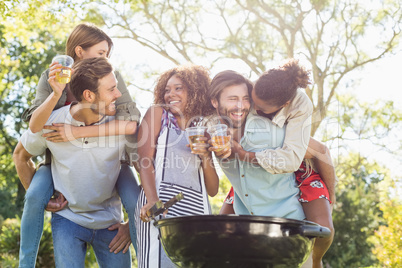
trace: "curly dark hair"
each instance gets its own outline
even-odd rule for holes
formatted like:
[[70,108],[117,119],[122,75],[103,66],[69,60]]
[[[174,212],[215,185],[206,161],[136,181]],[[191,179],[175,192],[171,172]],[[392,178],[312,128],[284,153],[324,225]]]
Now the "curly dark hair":
[[295,97],[298,88],[306,88],[310,83],[310,71],[308,71],[303,67],[299,65],[299,60],[294,59],[290,59],[283,65],[278,68],[271,69],[263,73],[255,83],[254,90],[257,97],[270,104],[280,106],[291,100]]
[[165,88],[169,79],[174,75],[181,79],[187,88],[187,104],[184,111],[183,111],[187,118],[191,118],[199,116],[207,116],[213,113],[214,109],[208,97],[208,91],[211,80],[209,74],[209,70],[205,67],[192,64],[186,64],[170,69],[162,74],[158,79],[154,91],[154,104],[166,104],[164,98],[165,92]]

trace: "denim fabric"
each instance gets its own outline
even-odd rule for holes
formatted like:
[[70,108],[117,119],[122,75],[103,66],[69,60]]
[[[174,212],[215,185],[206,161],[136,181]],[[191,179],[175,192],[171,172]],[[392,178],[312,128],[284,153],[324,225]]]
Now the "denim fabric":
[[139,182],[138,184],[137,178],[133,172],[132,168],[126,164],[122,164],[119,176],[116,184],[116,188],[121,199],[123,205],[128,215],[129,221],[130,235],[132,243],[136,252],[137,252],[137,246],[136,239],[137,237],[135,223],[135,218],[134,218],[136,207],[137,202],[140,191]]
[[[36,172],[26,193],[23,214],[22,213],[21,224],[19,264],[19,268],[34,268],[38,252],[40,240],[42,235],[43,229],[44,210],[54,191],[50,165],[43,165]],[[129,218],[130,236],[135,250],[137,251],[135,221],[134,217],[136,205],[140,190],[137,180],[131,168],[126,164],[122,164],[116,187]]]
[[[294,173],[271,174],[258,165],[253,165],[248,162],[238,161],[239,165],[239,175],[235,183],[232,183],[234,189],[237,194],[234,200],[234,209],[237,214],[246,214],[267,216],[280,217],[301,220],[305,219],[303,208],[298,200],[300,192],[295,181],[295,177]],[[268,149],[273,149],[282,147],[286,132],[287,126],[280,128],[272,123],[270,119],[249,113],[247,119],[243,136],[239,144],[247,151],[256,152]],[[280,156],[274,154],[270,157],[279,165],[283,165],[285,160]],[[241,201],[244,206],[237,206]]]
[[[271,174],[260,166],[245,161],[235,160],[225,162],[219,162],[223,171],[231,183],[235,192],[234,202],[233,204],[235,213],[243,215],[256,215],[288,218],[301,220],[305,219],[303,208],[298,200],[299,196],[299,189],[295,181],[295,177],[294,173]],[[239,142],[245,151],[255,152],[282,147],[286,132],[286,124],[282,129],[272,123],[269,119],[250,113],[247,118],[243,137]],[[283,164],[282,158],[275,159],[276,155],[273,153],[272,158],[278,163]]]
[[39,245],[43,230],[44,210],[54,191],[50,165],[42,165],[36,172],[33,177],[25,196],[24,204],[24,208],[21,220],[20,241],[19,264],[20,268],[34,268],[38,251]]
[[92,246],[96,256],[99,267],[112,268],[131,268],[131,256],[130,252],[124,253],[121,251],[117,254],[110,252],[109,245],[118,232],[118,230],[109,231],[108,229],[100,229],[96,230],[83,227],[53,212],[51,221],[52,225],[52,229],[55,259],[56,267],[61,268],[77,268],[85,266],[85,257],[88,244]]

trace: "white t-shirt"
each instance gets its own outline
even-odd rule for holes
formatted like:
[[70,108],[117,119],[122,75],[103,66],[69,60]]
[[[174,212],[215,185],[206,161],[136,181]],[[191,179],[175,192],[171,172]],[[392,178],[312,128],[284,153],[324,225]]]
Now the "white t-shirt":
[[[125,135],[104,137],[86,138],[79,139],[69,142],[54,143],[46,140],[42,134],[50,131],[43,130],[34,134],[29,129],[21,136],[21,142],[25,149],[32,155],[41,155],[48,147],[52,154],[51,168],[55,190],[59,191],[64,195],[68,202],[68,208],[62,210],[56,213],[82,226],[92,229],[100,229],[107,228],[123,219],[121,204],[120,199],[115,188],[116,181],[120,170],[120,160],[125,148]],[[84,126],[85,124],[74,119],[70,113],[71,104],[54,111],[45,125],[50,125],[53,123],[61,123],[70,124],[76,126]],[[113,117],[105,117],[95,125],[103,124],[115,118]]]

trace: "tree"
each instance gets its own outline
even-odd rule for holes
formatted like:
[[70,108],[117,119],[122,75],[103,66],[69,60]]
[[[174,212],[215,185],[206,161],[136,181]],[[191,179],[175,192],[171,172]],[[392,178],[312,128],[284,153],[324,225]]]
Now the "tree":
[[[0,234],[0,267],[18,267],[18,261],[20,234],[20,228],[21,222],[20,217],[16,216],[18,217],[12,219],[8,219],[1,225]],[[53,245],[51,229],[50,220],[45,221],[44,228],[43,236],[42,236],[37,259],[36,264],[37,267],[55,267],[53,252]]]
[[337,174],[339,178],[339,184],[337,188],[337,203],[334,208],[333,217],[335,232],[334,242],[324,257],[324,262],[329,264],[332,267],[365,267],[375,265],[377,261],[373,253],[372,255],[373,244],[367,239],[374,234],[374,230],[378,228],[382,220],[382,213],[379,207],[380,195],[380,182],[389,179],[388,171],[384,169],[375,163],[371,163],[357,154],[352,153],[346,157],[341,157],[338,164]]
[[380,208],[383,213],[384,223],[375,231],[374,235],[370,240],[375,246],[373,252],[379,261],[380,267],[402,267],[402,199],[400,196],[401,186],[397,184],[402,182],[402,180],[395,179],[389,181],[382,186],[383,189],[392,189],[392,191],[381,191],[381,196]]
[[389,200],[384,202],[380,207],[383,212],[386,225],[381,225],[376,231],[372,240],[375,246],[373,252],[376,256],[379,261],[379,264],[383,267],[402,267],[402,239],[401,241],[402,233],[402,205],[401,200]]
[[[206,1],[196,0],[160,1],[135,0],[122,3],[110,1],[98,1],[98,6],[90,8],[87,18],[104,24],[114,33],[114,37],[133,40],[176,65],[188,61],[206,64],[209,68],[224,58],[240,62],[249,68],[250,75],[258,75],[269,68],[272,62],[294,57],[306,61],[311,68],[314,84],[307,92],[314,104],[313,135],[326,115],[328,107],[334,96],[338,87],[348,74],[393,52],[398,46],[401,33],[402,11],[402,1],[360,1],[338,0],[331,1],[319,0],[272,0],[268,1],[258,0],[240,0],[232,1],[222,0]],[[371,38],[381,34],[381,38]]]
[[[328,117],[319,132],[325,136],[326,140],[337,141],[341,140],[344,146],[348,146],[348,144],[359,142],[370,142],[379,150],[387,152],[401,158],[401,141],[397,134],[397,132],[402,130],[400,123],[402,116],[402,111],[395,105],[394,101],[385,101],[380,100],[370,103],[360,101],[358,97],[352,94],[336,95],[338,105],[328,111]],[[337,124],[337,128],[331,128],[330,125],[334,120]],[[391,144],[390,140],[394,141]]]
[[0,15],[0,113],[0,166],[2,171],[0,175],[0,194],[1,200],[0,213],[5,218],[13,217],[17,214],[21,215],[23,197],[25,192],[18,179],[12,159],[12,153],[22,132],[27,126],[20,118],[23,111],[33,99],[37,83],[42,72],[47,69],[53,56],[64,51],[64,44],[67,34],[71,30],[73,21],[67,21],[68,13],[62,15],[59,9],[62,5],[54,5],[58,2],[47,0],[41,1],[35,0],[25,1],[23,5],[14,1],[5,1],[0,7],[5,10]]
[[[337,187],[337,203],[334,208],[333,216],[335,231],[334,241],[328,252],[324,257],[324,262],[333,267],[363,267],[375,265],[380,261],[377,254],[373,254],[375,239],[372,238],[376,230],[388,222],[381,205],[390,201],[390,196],[394,188],[393,181],[399,179],[392,176],[389,170],[360,152],[360,146],[374,145],[373,155],[379,152],[388,152],[393,158],[400,157],[397,150],[400,146],[400,137],[393,135],[393,130],[398,129],[400,124],[401,111],[397,109],[392,101],[386,103],[377,101],[373,103],[359,102],[357,96],[347,95],[337,95],[338,106],[328,111],[328,117],[323,121],[319,132],[323,133],[323,140],[328,139],[327,143],[338,149],[336,168],[339,183]],[[388,240],[398,240],[398,233],[389,234]],[[331,127],[331,122],[336,121],[336,128]],[[394,141],[387,144],[383,141]],[[394,148],[390,145],[395,144]]]

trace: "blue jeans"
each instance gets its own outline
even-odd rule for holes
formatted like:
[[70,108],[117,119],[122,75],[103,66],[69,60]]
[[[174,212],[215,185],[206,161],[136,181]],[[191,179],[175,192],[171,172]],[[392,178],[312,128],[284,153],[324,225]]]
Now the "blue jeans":
[[50,165],[42,165],[36,172],[33,177],[30,185],[26,192],[23,213],[21,218],[20,237],[19,268],[30,268],[35,266],[39,245],[43,230],[44,216],[44,210],[54,191]]
[[134,176],[132,168],[126,164],[121,164],[121,168],[118,179],[116,183],[116,188],[121,199],[121,201],[128,215],[129,221],[130,237],[135,250],[137,253],[137,245],[136,241],[137,237],[135,223],[135,216],[134,218],[138,198],[140,193],[140,189],[139,184],[135,176]]
[[[35,266],[39,245],[43,230],[44,210],[54,191],[50,165],[45,165],[40,167],[36,172],[26,193],[25,197],[23,213],[21,219],[20,249],[19,254],[19,268],[33,268]],[[130,236],[135,249],[137,251],[135,222],[134,218],[137,200],[140,190],[137,180],[133,173],[131,168],[126,164],[122,164],[120,173],[116,185],[117,190],[121,198],[122,203],[126,210],[129,218]]]
[[131,268],[131,256],[130,251],[124,253],[121,251],[117,254],[110,252],[109,245],[112,240],[118,232],[118,230],[109,231],[108,229],[100,229],[96,230],[83,227],[53,212],[51,221],[55,261],[56,267],[61,268],[81,267],[84,268],[85,264],[85,259],[88,243],[93,247],[99,267],[112,268]]

